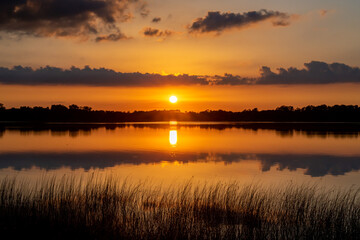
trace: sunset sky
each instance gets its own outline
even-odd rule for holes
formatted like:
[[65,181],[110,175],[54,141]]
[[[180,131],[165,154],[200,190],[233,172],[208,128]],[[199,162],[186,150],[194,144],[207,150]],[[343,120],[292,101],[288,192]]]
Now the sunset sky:
[[[199,111],[209,109],[222,109],[236,111],[251,108],[267,109],[283,105],[299,106],[325,104],[360,104],[360,14],[360,0],[305,0],[301,1],[287,0],[186,0],[180,1],[164,0],[6,0],[0,2],[0,100],[6,107],[33,106],[48,106],[52,104],[70,104],[87,105],[97,109],[133,111],[134,110],[172,109]],[[178,96],[178,103],[172,104],[168,100],[171,95]]]

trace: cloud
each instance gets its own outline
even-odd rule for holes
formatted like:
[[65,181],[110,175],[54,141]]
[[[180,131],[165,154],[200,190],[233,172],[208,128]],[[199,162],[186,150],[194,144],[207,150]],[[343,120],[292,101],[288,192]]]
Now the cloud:
[[210,83],[214,85],[250,85],[254,83],[255,81],[255,79],[251,78],[246,78],[236,75],[225,73],[224,76],[222,76],[216,75],[210,78]]
[[95,39],[96,42],[107,41],[117,41],[127,39],[129,39],[129,37],[128,37],[122,33],[115,33],[117,34],[112,34],[100,36]]
[[231,12],[221,13],[218,11],[213,12],[211,11],[204,17],[195,19],[192,24],[188,28],[189,33],[204,33],[215,32],[220,33],[225,30],[244,27],[256,23],[272,19],[274,26],[285,26],[289,24],[289,20],[290,16],[286,13],[281,12],[277,11],[265,10],[258,11],[251,11],[243,13],[229,13]]
[[323,10],[319,10],[319,14],[322,16],[323,16],[327,15],[328,11],[329,10],[321,9]]
[[287,69],[279,68],[277,72],[273,72],[269,67],[263,66],[260,70],[260,76],[252,78],[242,77],[238,75],[226,74],[222,76],[218,75],[212,76],[190,75],[185,74],[179,75],[165,75],[138,72],[128,73],[117,72],[113,70],[104,68],[91,68],[87,66],[83,68],[79,68],[73,67],[69,69],[64,69],[48,66],[43,68],[33,69],[29,67],[17,66],[10,68],[0,67],[0,84],[25,85],[76,85],[99,86],[139,86],[190,85],[253,85],[300,84],[319,84],[342,83],[360,83],[360,69],[357,67],[351,67],[345,64],[339,63],[334,63],[330,64],[323,62],[312,61],[304,64],[305,68],[299,69],[291,67]]
[[256,78],[247,78],[236,75],[226,74],[223,76],[214,76],[212,79],[212,83],[216,85],[252,85],[256,84],[260,85],[273,84],[319,84],[342,83],[360,83],[360,69],[357,67],[351,67],[342,63],[335,63],[329,64],[324,62],[312,61],[312,62],[304,64],[305,68],[299,69],[292,67],[286,69],[282,68],[278,68],[276,72],[271,71],[270,67],[264,66],[260,69],[260,76]]
[[7,0],[0,2],[0,31],[14,33],[21,35],[30,35],[40,37],[79,37],[83,39],[88,39],[90,35],[109,34],[114,34],[119,32],[118,23],[128,21],[131,16],[130,4],[138,8],[143,12],[147,9],[142,0],[48,0],[21,0],[11,1]]
[[[148,6],[146,2],[143,2],[137,5],[139,6],[138,8],[141,16],[145,18],[146,17],[150,14],[150,9],[149,11]],[[134,0],[136,1],[138,0]]]
[[338,83],[350,83],[348,82],[360,83],[360,69],[357,67],[351,67],[345,64],[341,63],[334,63],[330,64],[323,62],[316,61],[312,61],[312,62],[304,64],[305,68],[301,69],[294,68],[292,67],[287,69],[279,68],[277,73],[272,72],[270,68],[266,67],[262,67],[260,71],[260,78],[257,79],[256,83],[259,84],[315,84]]
[[287,20],[281,19],[280,20],[274,21],[272,22],[273,26],[287,26],[291,23]]
[[325,17],[334,13],[335,13],[335,10],[333,9],[322,9],[318,11],[318,13],[321,17]]
[[113,70],[104,68],[91,68],[87,66],[81,69],[80,68],[72,67],[69,69],[63,69],[49,66],[37,69],[33,69],[29,67],[16,66],[10,69],[8,68],[0,68],[0,83],[5,84],[32,85],[77,85],[100,86],[149,86],[172,85],[194,85],[199,84],[204,85],[208,83],[204,77],[198,76],[192,76],[184,74],[176,76],[172,75],[166,75],[143,73],[136,72],[132,73],[127,73],[117,72]]
[[154,23],[157,23],[161,21],[161,17],[156,17],[152,19],[153,24]]
[[155,28],[147,27],[148,28],[144,28],[142,32],[144,36],[151,37],[161,37],[165,38],[170,36],[174,34],[175,32],[169,30],[165,30],[163,31]]

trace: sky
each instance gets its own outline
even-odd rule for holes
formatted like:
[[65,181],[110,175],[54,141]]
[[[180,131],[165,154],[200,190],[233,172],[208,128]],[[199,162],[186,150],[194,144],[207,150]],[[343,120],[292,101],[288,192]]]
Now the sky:
[[[183,111],[199,111],[209,109],[222,109],[236,111],[253,108],[268,109],[283,105],[303,106],[311,104],[360,104],[360,30],[359,0],[319,0],[315,1],[269,0],[186,0],[180,1],[168,0],[6,0],[0,3],[0,100],[6,107],[31,106],[48,106],[52,104],[68,104],[88,105],[98,109],[131,111],[136,110],[167,109],[179,109]],[[168,98],[175,94],[179,101],[175,104],[169,103]]]

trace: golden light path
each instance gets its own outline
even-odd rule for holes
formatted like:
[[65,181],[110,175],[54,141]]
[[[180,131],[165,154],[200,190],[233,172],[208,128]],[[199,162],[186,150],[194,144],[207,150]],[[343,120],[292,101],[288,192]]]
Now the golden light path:
[[169,133],[169,140],[170,144],[174,146],[175,144],[176,146],[177,140],[177,130],[170,130]]

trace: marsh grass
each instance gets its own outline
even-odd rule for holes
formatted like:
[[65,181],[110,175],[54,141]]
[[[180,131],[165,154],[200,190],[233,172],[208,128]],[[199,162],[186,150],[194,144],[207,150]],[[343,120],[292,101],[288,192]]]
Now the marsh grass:
[[235,182],[208,184],[196,184],[191,180],[176,186],[166,188],[159,185],[143,182],[134,183],[127,180],[119,181],[111,177],[103,179],[94,176],[85,180],[72,177],[64,177],[60,179],[48,177],[33,185],[15,178],[3,179],[0,183],[0,228],[3,239],[32,238],[45,239],[360,239],[360,212],[359,189],[335,190],[323,189],[317,186],[289,184],[283,187],[266,188],[258,184],[243,185]]

